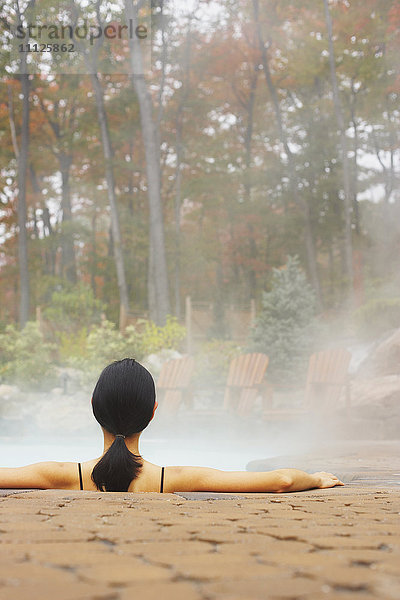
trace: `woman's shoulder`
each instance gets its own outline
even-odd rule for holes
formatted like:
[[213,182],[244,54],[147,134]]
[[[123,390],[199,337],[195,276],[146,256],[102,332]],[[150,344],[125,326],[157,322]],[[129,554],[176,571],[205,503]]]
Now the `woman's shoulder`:
[[[97,490],[92,481],[91,480],[91,473],[99,458],[82,462],[52,461],[39,464],[46,465],[46,468],[49,481],[49,487],[53,488],[73,490],[74,489],[80,489],[79,463],[81,466],[81,472],[84,484],[83,489]],[[88,482],[90,481],[92,485]]]
[[[45,489],[59,488],[60,489],[70,489],[73,485],[73,472],[72,465],[75,463],[69,463],[53,461],[48,461],[44,462],[35,463],[24,466],[8,468],[0,468],[0,486],[6,488],[22,488]],[[77,469],[76,462],[74,467]]]
[[168,493],[177,492],[204,491],[205,487],[205,483],[209,478],[211,473],[216,474],[221,472],[219,471],[208,467],[190,466],[166,466],[164,469],[164,483],[163,492]]
[[87,472],[91,472],[96,463],[99,459],[91,461],[75,462],[70,461],[58,462],[52,462],[52,468],[54,480],[54,487],[65,489],[80,489],[79,464],[81,465],[81,473]]
[[[156,464],[143,460],[143,467],[141,473],[136,479],[132,481],[129,491],[136,492],[160,492],[161,488],[161,478],[163,481],[163,493],[172,493],[178,491],[202,491],[207,475],[210,471],[217,471],[206,467],[186,466],[166,466],[162,467]],[[164,472],[162,475],[162,468]]]

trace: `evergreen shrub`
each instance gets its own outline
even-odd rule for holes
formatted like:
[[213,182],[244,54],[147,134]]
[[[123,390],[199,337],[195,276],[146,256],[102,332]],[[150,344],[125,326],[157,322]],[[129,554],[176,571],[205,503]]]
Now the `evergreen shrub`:
[[262,308],[252,330],[249,350],[266,353],[270,359],[267,374],[269,380],[282,384],[296,382],[299,378],[304,379],[309,356],[312,352],[316,327],[315,310],[315,294],[299,264],[298,256],[288,257],[286,265],[280,269],[273,269],[270,292],[263,292]]

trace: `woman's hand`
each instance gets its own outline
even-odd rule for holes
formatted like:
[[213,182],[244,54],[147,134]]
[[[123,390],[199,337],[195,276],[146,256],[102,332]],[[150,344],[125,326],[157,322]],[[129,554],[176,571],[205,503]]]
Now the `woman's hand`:
[[336,476],[331,473],[323,472],[317,472],[313,474],[313,476],[319,478],[321,484],[316,487],[319,489],[328,488],[333,487],[339,485],[343,485],[345,484],[336,477]]

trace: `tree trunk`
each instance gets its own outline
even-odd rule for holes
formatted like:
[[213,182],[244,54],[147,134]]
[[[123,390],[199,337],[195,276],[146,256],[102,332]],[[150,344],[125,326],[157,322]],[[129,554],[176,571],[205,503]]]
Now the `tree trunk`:
[[316,295],[317,307],[321,310],[322,302],[321,289],[319,280],[315,247],[312,230],[310,209],[308,203],[299,192],[298,181],[295,165],[295,158],[289,147],[286,132],[283,123],[280,105],[277,93],[272,79],[268,61],[267,50],[262,34],[259,18],[259,4],[258,0],[253,0],[253,6],[262,64],[267,86],[269,90],[277,122],[280,141],[288,158],[288,162],[289,176],[293,195],[296,205],[300,207],[303,214],[305,230],[305,241],[308,269],[310,278]]
[[[395,239],[397,227],[397,222],[394,218],[391,208],[391,197],[396,188],[395,158],[395,154],[397,147],[394,127],[390,108],[387,102],[386,111],[388,116],[389,132],[389,145],[390,163],[388,167],[382,158],[380,145],[374,129],[372,127],[371,135],[375,151],[376,157],[382,169],[384,192],[383,204],[382,208],[383,214],[384,238],[379,245],[377,254],[378,258],[379,268],[384,269],[388,272],[389,267],[393,260],[393,246]],[[395,261],[395,268],[398,269]]]
[[148,276],[147,283],[148,301],[148,305],[149,315],[152,320],[156,322],[158,312],[157,307],[156,286],[156,282],[154,266],[154,243],[152,239],[152,230],[149,233],[149,242],[148,265],[148,270],[147,268]]
[[92,237],[92,259],[90,269],[91,287],[93,291],[95,298],[97,294],[97,285],[96,281],[97,271],[97,245],[96,241],[97,225],[97,213],[96,206],[93,207],[91,235]]
[[[30,287],[29,280],[28,257],[28,242],[26,226],[27,216],[26,188],[27,178],[29,139],[29,89],[30,85],[29,80],[29,75],[25,73],[21,75],[22,101],[23,105],[22,110],[21,145],[18,158],[18,225],[19,229],[18,244],[19,264],[20,286],[20,309],[19,313],[20,327],[23,328],[29,319]],[[27,56],[24,53],[22,61]]]
[[181,252],[181,225],[180,221],[181,201],[181,194],[182,174],[181,170],[183,151],[183,144],[182,140],[183,134],[183,117],[184,109],[188,94],[190,71],[191,41],[191,15],[189,19],[188,29],[186,33],[186,40],[184,54],[184,69],[181,94],[176,117],[176,158],[174,210],[175,222],[175,313],[178,319],[181,317],[181,300],[180,296],[181,280],[180,254]]
[[[245,202],[248,208],[251,201],[251,192],[252,184],[250,172],[251,164],[252,141],[254,120],[254,112],[255,94],[257,85],[259,70],[257,65],[251,80],[250,93],[246,108],[248,113],[248,116],[245,139],[245,170],[244,177]],[[250,257],[254,261],[258,255],[257,246],[254,237],[254,229],[253,224],[248,222],[247,227],[249,234]],[[249,267],[249,300],[256,297],[256,291],[257,284],[256,273],[253,267]]]
[[16,128],[15,124],[13,99],[11,87],[9,83],[7,86],[8,96],[8,101],[9,117],[11,136],[14,152],[17,161],[19,157],[19,150],[18,146]]
[[354,216],[355,232],[358,237],[361,233],[360,224],[360,214],[358,202],[358,162],[359,136],[356,114],[356,92],[354,86],[354,81],[352,81],[352,95],[350,101],[351,121],[353,126],[354,136],[354,144],[353,148],[354,154],[354,164],[353,171],[354,169],[353,184],[353,208],[352,208]]
[[42,209],[42,214],[43,228],[44,234],[49,240],[48,247],[45,251],[45,272],[50,275],[55,276],[56,255],[56,244],[54,239],[53,230],[51,223],[49,210],[47,206],[44,201]]
[[[156,311],[151,316],[159,324],[164,324],[167,316],[170,312],[167,266],[165,248],[163,215],[161,197],[161,184],[159,136],[152,115],[152,101],[144,79],[140,41],[134,36],[129,40],[130,48],[130,56],[133,85],[138,98],[140,112],[142,133],[145,151],[148,193],[150,214],[150,244],[151,244],[149,264],[149,277],[153,276],[154,284]],[[125,0],[125,7],[127,18],[133,25],[135,31],[138,22],[137,5],[133,5],[129,0]]]
[[[75,108],[73,103],[68,123],[63,117],[59,121],[59,104],[57,101],[53,106],[53,114],[57,117],[53,120],[42,99],[39,98],[39,103],[43,113],[50,126],[55,138],[57,149],[51,149],[58,160],[62,179],[62,188],[61,207],[62,211],[61,232],[61,276],[65,278],[72,283],[75,284],[77,280],[76,264],[72,224],[72,211],[70,193],[70,170],[73,160],[72,143],[66,144],[65,136],[66,132],[71,133],[73,129],[73,116],[75,112]],[[60,83],[64,84],[66,75],[60,75]],[[74,79],[70,82],[73,86]]]
[[72,211],[70,193],[69,177],[70,173],[70,168],[72,161],[72,156],[62,153],[58,156],[61,170],[62,182],[62,197],[61,201],[62,213],[62,248],[61,267],[62,273],[71,283],[75,284],[77,280],[76,266],[74,244],[71,228],[72,220]]
[[335,59],[333,41],[332,22],[328,5],[328,0],[323,0],[324,4],[326,22],[328,34],[329,56],[333,98],[335,113],[340,135],[340,143],[342,163],[344,193],[345,235],[345,243],[346,275],[349,281],[350,287],[350,300],[352,300],[354,280],[353,265],[352,234],[352,204],[350,186],[350,175],[347,148],[347,140],[345,130],[345,126],[339,94],[336,72]]
[[[114,175],[112,162],[113,154],[111,140],[108,125],[107,114],[105,109],[103,92],[102,87],[97,74],[98,66],[98,54],[104,38],[99,37],[94,43],[91,54],[87,54],[85,49],[81,43],[76,39],[75,42],[84,54],[87,67],[90,74],[92,85],[94,91],[99,124],[101,132],[106,175],[107,193],[110,209],[111,221],[110,234],[110,245],[112,241],[114,261],[116,266],[120,305],[119,325],[121,330],[124,326],[126,321],[126,316],[129,310],[129,299],[126,278],[122,246],[122,242],[115,189]],[[98,25],[102,27],[100,9],[101,0],[97,0],[94,7],[97,15]],[[78,19],[79,12],[78,8],[73,0],[71,4],[72,13],[75,19]]]
[[[43,273],[55,276],[56,250],[56,243],[53,234],[53,230],[50,219],[50,214],[44,197],[42,197],[39,204],[42,211],[43,234],[45,238],[49,238],[49,242],[42,248]],[[42,195],[42,189],[33,164],[29,163],[30,178],[33,192],[35,196]]]
[[[29,121],[30,113],[29,98],[30,84],[27,66],[27,54],[23,52],[21,55],[20,76],[22,95],[21,147],[17,156],[18,168],[18,251],[20,283],[20,298],[19,315],[20,327],[23,328],[29,319],[30,289],[28,259],[28,239],[26,227],[27,215],[27,206],[26,195],[28,162],[29,140]],[[29,16],[30,10],[34,8],[35,0],[29,0],[24,12],[29,22]],[[15,3],[18,22],[18,26],[22,25],[22,16],[18,2]],[[16,138],[12,140],[16,148]],[[15,122],[14,124],[14,134],[15,132]]]
[[[29,318],[29,300],[30,296],[26,224],[27,218],[26,193],[26,184],[28,164],[29,124],[29,74],[22,74],[20,77],[23,99],[22,121],[21,132],[21,152],[18,147],[14,112],[12,90],[8,85],[8,98],[9,120],[13,147],[18,166],[18,202],[17,206],[19,231],[18,236],[18,257],[19,263],[20,297],[19,314],[20,328],[24,327]],[[22,63],[21,68],[22,73],[26,70],[26,56],[24,53],[21,59]]]
[[92,85],[95,93],[96,104],[102,140],[105,163],[107,188],[107,192],[111,216],[111,226],[113,241],[114,258],[116,267],[120,301],[120,323],[129,310],[129,304],[127,287],[122,246],[122,242],[115,190],[114,176],[112,164],[112,148],[104,102],[103,91],[97,73],[93,72],[91,76]]
[[181,225],[180,220],[181,198],[181,171],[182,149],[182,122],[178,115],[177,121],[176,134],[176,153],[177,159],[175,181],[176,185],[175,192],[174,210],[175,222],[175,316],[179,319],[181,315],[181,304],[180,293],[181,281],[180,270],[181,236],[180,229]]

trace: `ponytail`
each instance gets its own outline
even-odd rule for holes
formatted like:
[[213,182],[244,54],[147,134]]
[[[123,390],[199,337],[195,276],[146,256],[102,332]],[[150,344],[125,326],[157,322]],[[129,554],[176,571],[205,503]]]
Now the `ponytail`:
[[127,491],[132,480],[138,477],[142,469],[143,463],[140,455],[135,455],[129,451],[123,438],[118,436],[107,451],[96,465],[92,471],[91,478],[99,491]]
[[140,432],[147,426],[153,415],[155,400],[155,388],[152,376],[145,368],[133,359],[126,358],[108,365],[101,374],[93,393],[92,405],[94,416],[103,429],[116,436],[111,446],[92,470],[91,478],[99,491],[128,491],[129,486],[134,479],[138,477],[143,467],[142,456],[133,454],[127,447],[124,438]]

